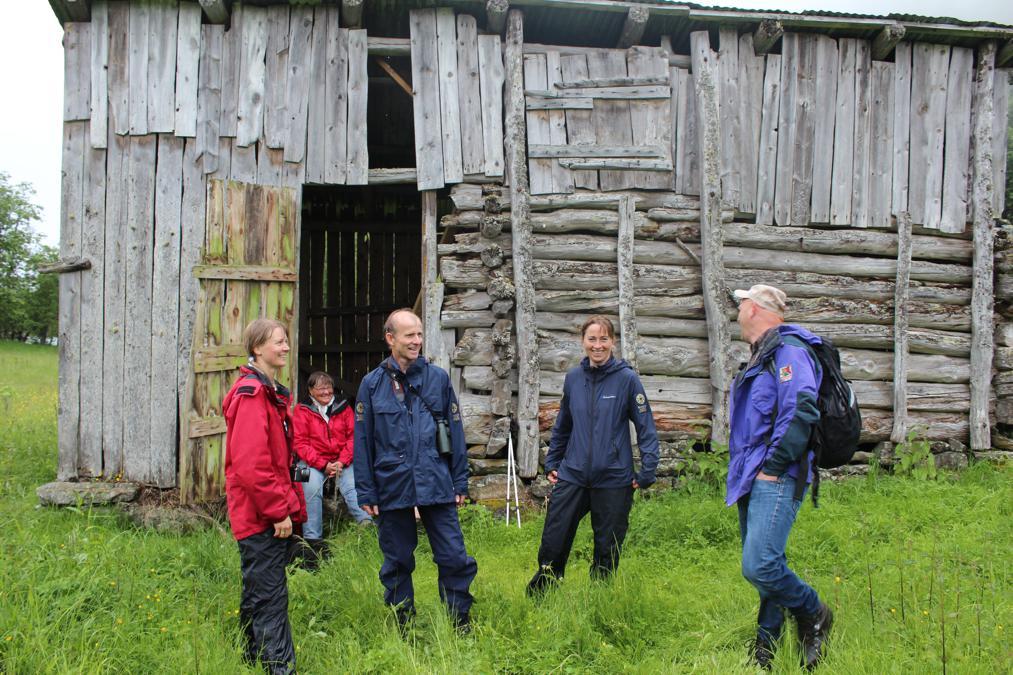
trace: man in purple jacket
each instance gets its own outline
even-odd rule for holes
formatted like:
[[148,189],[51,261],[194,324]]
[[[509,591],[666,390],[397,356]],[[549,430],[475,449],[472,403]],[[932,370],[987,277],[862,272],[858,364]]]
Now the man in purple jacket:
[[738,320],[743,337],[751,346],[751,357],[734,379],[730,399],[730,431],[726,505],[737,504],[743,550],[742,573],[759,592],[758,630],[752,656],[761,667],[770,668],[775,647],[783,626],[785,608],[796,617],[805,666],[812,670],[818,663],[834,617],[819,595],[787,566],[785,551],[787,540],[802,501],[795,499],[796,480],[811,481],[811,475],[800,476],[800,461],[809,450],[810,432],[819,419],[817,400],[821,377],[818,361],[807,346],[821,343],[821,338],[798,326],[784,323],[786,293],[768,285],[755,285],[748,290],[735,290],[734,295],[739,302]]

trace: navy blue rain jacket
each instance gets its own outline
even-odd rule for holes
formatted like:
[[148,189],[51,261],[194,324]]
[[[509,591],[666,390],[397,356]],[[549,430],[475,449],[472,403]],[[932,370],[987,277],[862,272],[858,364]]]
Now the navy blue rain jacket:
[[436,444],[436,423],[431,413],[415,394],[401,384],[404,400],[399,400],[390,371],[402,376],[397,363],[390,357],[362,379],[355,406],[354,451],[353,462],[358,503],[362,505],[378,505],[381,511],[455,502],[455,495],[468,495],[468,470],[464,434],[459,405],[448,375],[443,369],[427,363],[421,355],[403,374],[438,416],[448,419],[453,453],[449,459],[439,455]]
[[[638,375],[624,360],[611,358],[599,368],[592,368],[587,357],[569,371],[564,380],[563,396],[553,429],[545,466],[546,472],[557,470],[559,479],[586,487],[613,488],[630,486],[635,477],[642,488],[655,482],[655,473],[658,463],[658,441],[651,408]],[[635,425],[641,457],[641,472],[635,476],[629,424],[631,420]]]
[[[771,329],[759,339],[748,362],[735,378],[730,395],[729,469],[727,479],[726,504],[731,505],[750,491],[754,479],[761,469],[768,475],[780,476],[786,473],[797,480],[802,456],[808,451],[810,434],[820,415],[817,402],[822,373],[817,361],[806,346],[822,343],[821,338],[801,327],[789,323]],[[811,482],[811,473],[805,479]]]

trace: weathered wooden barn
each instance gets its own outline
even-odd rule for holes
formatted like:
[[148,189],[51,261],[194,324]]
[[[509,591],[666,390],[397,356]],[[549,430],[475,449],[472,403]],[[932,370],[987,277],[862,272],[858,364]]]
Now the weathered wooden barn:
[[221,493],[224,426],[219,404],[244,356],[239,340],[243,325],[258,315],[278,317],[291,327],[294,366],[285,375],[297,390],[310,370],[327,369],[348,395],[383,354],[382,318],[395,307],[415,305],[424,317],[428,357],[451,371],[464,411],[476,490],[487,496],[502,487],[507,437],[513,431],[521,477],[538,474],[540,443],[553,421],[565,371],[581,356],[576,329],[590,312],[614,315],[621,330],[621,356],[636,364],[649,391],[668,460],[688,443],[725,438],[726,391],[746,347],[738,338],[729,290],[764,281],[785,288],[791,299],[788,318],[836,340],[863,407],[865,441],[902,440],[909,430],[926,439],[959,439],[977,450],[1010,443],[1002,433],[1013,413],[1013,278],[996,219],[1003,209],[1012,28],[928,18],[745,12],[679,4],[570,0],[365,0],[275,2],[49,0],[66,33],[61,255],[87,261],[60,277],[59,478],[109,476],[180,489],[187,500]]

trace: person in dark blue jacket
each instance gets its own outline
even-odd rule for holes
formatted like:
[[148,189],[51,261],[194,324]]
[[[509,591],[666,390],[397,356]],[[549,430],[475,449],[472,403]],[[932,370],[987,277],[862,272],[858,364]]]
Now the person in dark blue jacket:
[[[477,572],[477,562],[467,554],[457,512],[468,494],[468,469],[463,427],[458,402],[447,373],[421,357],[422,323],[411,309],[398,309],[388,317],[383,330],[392,355],[362,379],[355,406],[354,453],[353,464],[359,506],[377,520],[379,545],[385,559],[378,575],[385,589],[384,602],[396,608],[399,624],[403,630],[414,615],[414,596],[412,577],[415,550],[418,543],[414,508],[418,507],[438,568],[438,590],[458,628],[468,630],[473,599],[468,589]],[[445,426],[447,444],[441,449],[437,440],[438,422]]]
[[812,482],[810,472],[800,476],[802,460],[808,453],[811,467],[810,433],[819,419],[817,399],[822,374],[817,360],[807,346],[821,343],[821,338],[796,325],[782,323],[787,297],[779,288],[758,284],[747,290],[736,290],[733,295],[740,300],[738,318],[743,338],[751,345],[751,357],[735,377],[730,396],[730,430],[726,504],[737,504],[742,542],[742,574],[758,591],[760,598],[757,633],[752,656],[761,667],[769,668],[783,626],[785,608],[795,616],[806,668],[813,668],[819,662],[833,619],[831,610],[810,586],[788,568],[785,553],[786,543],[802,501],[795,498],[796,481]]
[[[597,315],[589,318],[581,328],[582,344],[586,357],[566,374],[563,393],[544,466],[548,480],[553,484],[538,555],[539,569],[526,587],[530,596],[539,594],[551,583],[563,577],[577,528],[583,517],[590,511],[594,538],[594,553],[590,572],[593,578],[606,578],[618,567],[620,552],[627,531],[634,490],[654,484],[658,458],[658,441],[651,409],[639,377],[630,365],[612,355],[615,336],[613,324],[607,317]],[[629,426],[631,420],[635,425],[641,457],[641,472],[635,473]]]

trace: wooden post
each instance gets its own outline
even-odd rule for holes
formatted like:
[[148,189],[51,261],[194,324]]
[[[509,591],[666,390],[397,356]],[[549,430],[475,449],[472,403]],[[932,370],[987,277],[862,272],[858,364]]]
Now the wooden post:
[[894,347],[893,408],[893,426],[890,438],[891,442],[898,444],[906,441],[908,412],[907,395],[908,333],[908,309],[910,270],[912,251],[912,225],[909,212],[904,211],[897,214],[897,269],[894,305],[895,309],[894,326],[895,343]]
[[441,349],[442,339],[440,317],[443,293],[443,285],[437,281],[438,270],[437,245],[437,200],[435,191],[424,191],[421,196],[422,216],[422,275],[423,279],[422,298],[422,314],[424,333],[424,346],[427,359],[441,367],[447,366],[438,362],[445,350]]
[[872,60],[885,60],[894,50],[897,45],[903,38],[906,32],[905,27],[898,23],[893,23],[885,26],[876,36],[872,45]]
[[763,19],[755,31],[753,39],[754,55],[758,56],[766,54],[773,47],[783,34],[784,29],[781,22],[773,19]]
[[505,26],[509,4],[508,0],[487,0],[486,7],[486,28],[489,33],[496,34],[501,34]]
[[516,305],[515,324],[518,360],[517,447],[519,471],[523,478],[537,475],[539,450],[538,423],[539,371],[535,320],[535,297],[532,274],[529,190],[525,145],[526,134],[523,74],[523,13],[519,10],[510,10],[507,17],[505,55],[506,89],[505,139],[507,151],[506,162],[510,183],[511,210],[510,215],[513,255],[513,267]]
[[635,200],[627,194],[620,198],[618,213],[619,217],[617,247],[618,279],[618,304],[621,339],[621,355],[636,371],[637,367],[636,349],[638,338],[636,315],[634,305],[635,293],[633,275],[634,251],[634,222]]
[[646,6],[640,5],[632,5],[628,10],[626,18],[617,42],[617,48],[624,49],[639,43],[645,31],[649,18],[649,10]]
[[989,414],[988,410],[993,360],[993,306],[994,302],[993,273],[994,218],[993,209],[993,160],[991,134],[994,111],[993,106],[994,68],[996,45],[990,40],[979,45],[973,107],[975,111],[972,196],[973,206],[973,274],[972,280],[970,378],[971,400],[969,420],[971,450],[987,450],[991,445]]
[[341,0],[340,23],[341,27],[348,28],[357,29],[362,27],[362,19],[364,0]]
[[712,442],[725,444],[728,440],[728,395],[730,387],[729,356],[730,335],[727,317],[727,304],[728,290],[725,285],[722,255],[720,156],[721,145],[718,103],[718,86],[717,67],[711,50],[707,31],[691,32],[691,54],[695,93],[697,101],[697,125],[701,163],[701,262],[703,295],[708,331],[709,370],[712,395]]
[[210,23],[217,24],[224,24],[228,22],[229,14],[229,8],[226,0],[199,0],[200,5],[208,19]]

